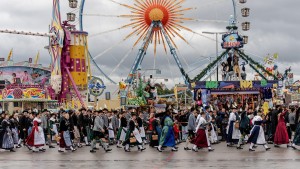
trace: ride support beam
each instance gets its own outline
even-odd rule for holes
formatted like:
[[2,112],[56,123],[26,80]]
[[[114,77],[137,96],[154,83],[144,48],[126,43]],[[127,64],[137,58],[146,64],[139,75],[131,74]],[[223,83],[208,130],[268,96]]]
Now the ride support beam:
[[170,49],[170,51],[173,57],[176,62],[177,66],[179,67],[180,71],[183,76],[184,80],[186,84],[189,84],[191,80],[187,74],[185,72],[182,65],[176,52],[176,50],[173,46],[168,35],[167,35],[165,30],[161,22],[162,21],[159,21],[155,23],[158,24],[164,37],[165,37],[167,43]]
[[132,80],[132,77],[129,76],[135,74],[136,70],[137,70],[139,65],[141,64],[143,57],[144,56],[148,46],[148,44],[150,41],[150,39],[153,29],[155,23],[153,22],[152,22],[147,33],[142,45],[140,49],[139,50],[139,51],[135,60],[128,76],[126,80],[126,82],[130,84]]
[[197,75],[192,81],[195,82],[200,80],[206,75],[208,71],[212,70],[214,67],[215,66],[218,64],[219,64],[220,60],[222,60],[222,59],[230,50],[231,49],[227,49],[227,50],[223,52],[220,56],[218,56],[216,60],[215,60],[209,64],[208,64],[206,68],[201,71],[203,72],[199,72],[201,73]]
[[20,31],[14,30],[9,30],[5,29],[7,30],[0,30],[0,33],[16,34],[23,35],[35,36],[48,37],[52,37],[57,36],[53,33],[47,33],[31,32]]
[[[239,56],[245,57],[243,58],[245,59],[253,65],[257,66],[257,68],[262,70],[263,73],[267,73],[268,75],[273,77],[275,79],[273,80],[278,80],[278,78],[273,74],[269,72],[261,65],[257,62],[252,59],[248,56],[238,49],[235,50],[238,52]],[[264,77],[265,79],[267,78],[265,77]]]
[[78,98],[83,108],[84,106],[85,108],[85,104],[82,98],[81,99],[81,95],[78,89],[74,80],[73,79],[68,67],[65,65],[64,66],[64,67],[68,75],[71,82],[76,95]]

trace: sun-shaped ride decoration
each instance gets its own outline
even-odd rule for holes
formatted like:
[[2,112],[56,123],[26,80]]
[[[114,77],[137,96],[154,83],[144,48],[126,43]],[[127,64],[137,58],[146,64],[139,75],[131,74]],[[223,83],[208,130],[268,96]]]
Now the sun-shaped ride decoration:
[[[126,36],[124,40],[125,40],[135,35],[139,37],[134,44],[135,47],[139,42],[145,38],[150,26],[153,21],[160,21],[164,28],[166,33],[170,39],[172,44],[177,48],[177,46],[174,41],[173,38],[177,36],[187,43],[187,41],[179,32],[183,29],[189,31],[193,31],[188,28],[181,25],[184,21],[193,20],[192,18],[188,18],[184,17],[184,12],[194,8],[183,8],[182,5],[186,0],[133,0],[136,2],[132,5],[129,5],[120,3],[113,0],[110,0],[113,2],[130,9],[132,14],[126,15],[119,15],[123,17],[131,18],[131,23],[130,23],[121,27],[123,28],[130,27],[134,30],[130,34]],[[156,48],[157,44],[163,44],[165,50],[166,52],[166,44],[164,36],[161,29],[158,27],[154,27],[151,35],[150,40],[154,45],[154,52],[156,55]]]

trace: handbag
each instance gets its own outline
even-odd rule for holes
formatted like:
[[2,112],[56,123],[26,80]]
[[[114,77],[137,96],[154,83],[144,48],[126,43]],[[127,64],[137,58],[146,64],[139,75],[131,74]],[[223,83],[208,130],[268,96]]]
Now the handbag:
[[234,126],[237,130],[238,128],[239,130],[240,124],[239,122],[235,122]]
[[136,143],[137,141],[135,137],[130,137],[130,143]]
[[59,142],[61,138],[60,136],[56,135],[55,134],[55,138],[54,138],[56,142]]
[[152,139],[153,141],[157,141],[158,139],[158,135],[152,135]]

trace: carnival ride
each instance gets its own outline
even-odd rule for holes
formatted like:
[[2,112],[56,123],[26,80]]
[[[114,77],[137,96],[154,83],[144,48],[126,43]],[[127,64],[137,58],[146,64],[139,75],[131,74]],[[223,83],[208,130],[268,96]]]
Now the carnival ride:
[[[47,47],[51,56],[51,75],[50,84],[47,88],[50,95],[52,99],[56,99],[62,103],[74,103],[74,101],[78,101],[81,103],[77,107],[81,106],[85,107],[85,100],[88,87],[88,81],[92,75],[90,69],[90,63],[88,55],[87,32],[81,31],[76,30],[76,26],[69,23],[74,20],[75,16],[70,13],[67,14],[68,21],[61,21],[60,0],[53,0],[52,19],[50,27],[49,33],[37,33],[21,31],[12,30],[0,30],[0,33],[5,33],[25,35],[36,36],[49,37],[49,44]],[[77,8],[77,1],[69,0],[69,8]]]
[[[243,60],[260,75],[263,79],[267,79],[266,76],[272,76],[273,79],[278,79],[257,62],[250,57],[238,49],[248,42],[248,36],[241,36],[238,31],[238,25],[237,0],[232,0],[233,9],[233,13],[228,14],[228,16],[232,14],[232,16],[227,27],[227,31],[223,36],[222,48],[226,50],[213,61],[205,66],[205,68],[193,78],[190,78],[191,70],[186,71],[182,63],[182,59],[187,66],[190,67],[184,57],[179,57],[176,52],[179,48],[174,39],[178,38],[185,42],[188,46],[193,47],[180,32],[185,31],[194,35],[198,35],[215,41],[215,40],[184,26],[183,23],[189,21],[206,22],[210,20],[199,20],[185,15],[187,11],[195,10],[195,8],[183,8],[185,1],[181,0],[135,0],[132,4],[124,2],[125,1],[107,0],[115,4],[126,8],[130,10],[132,14],[112,15],[93,13],[81,13],[81,25],[83,25],[83,17],[90,16],[117,18],[129,18],[130,22],[118,28],[90,35],[93,37],[129,28],[133,30],[121,41],[125,41],[132,37],[136,37],[131,49],[121,58],[117,59],[119,62],[113,70],[111,74],[120,67],[138,44],[141,43],[141,47],[139,49],[136,57],[125,81],[127,84],[127,93],[125,92],[120,96],[129,96],[130,90],[136,91],[139,87],[137,87],[139,83],[144,83],[141,81],[142,63],[144,60],[150,44],[153,44],[154,68],[155,70],[155,61],[159,44],[161,43],[166,54],[168,46],[170,51],[170,52],[180,72],[185,84],[189,85],[201,80],[205,80],[218,69],[222,62],[225,62],[228,57],[233,57],[233,53]],[[118,46],[120,42],[116,45],[112,45],[94,58],[94,60]],[[241,8],[241,17],[248,17],[250,9],[245,7]],[[249,30],[250,22],[242,22],[242,30],[245,31]],[[199,71],[199,63],[194,65],[195,69],[192,69],[192,71]],[[140,99],[141,95],[137,93],[142,93],[137,91],[135,95]],[[246,2],[245,0],[240,0],[240,5]],[[224,23],[224,21],[209,21],[212,22],[217,22]],[[243,79],[235,77],[234,81]],[[205,58],[202,62],[208,63]],[[148,85],[144,85],[143,89]],[[84,10],[79,11],[84,12]]]
[[[226,23],[228,21],[216,20],[202,20],[184,16],[187,11],[198,10],[195,8],[183,8],[185,0],[134,0],[133,5],[127,4],[126,2],[113,0],[105,0],[112,3],[130,10],[132,14],[114,15],[91,13],[84,13],[92,11],[85,9],[87,4],[85,0],[81,0],[79,6],[77,0],[69,0],[69,5],[74,11],[67,13],[67,21],[62,22],[60,16],[59,0],[53,0],[53,19],[51,25],[50,33],[37,33],[18,31],[0,30],[0,33],[8,33],[50,37],[49,44],[49,49],[52,59],[52,69],[51,84],[58,98],[62,102],[70,97],[79,99],[83,107],[84,105],[84,98],[89,87],[90,93],[96,96],[103,93],[103,89],[106,87],[101,79],[92,78],[92,71],[99,71],[110,83],[117,84],[110,76],[121,67],[134,50],[134,48],[141,42],[141,46],[125,81],[127,83],[125,89],[122,82],[120,93],[121,97],[136,97],[140,99],[146,96],[140,91],[145,90],[146,86],[151,86],[151,81],[142,80],[141,69],[146,54],[151,43],[153,44],[153,55],[156,56],[159,44],[161,43],[166,54],[168,46],[172,56],[180,72],[185,84],[192,86],[198,81],[203,81],[216,72],[221,64],[234,55],[242,59],[253,69],[254,69],[261,78],[267,80],[277,80],[278,78],[275,73],[268,70],[260,63],[244,53],[241,49],[248,40],[248,36],[241,36],[237,26],[239,17],[236,9],[241,7],[241,17],[248,17],[250,9],[242,6],[247,0],[239,0],[237,5],[237,0],[232,0],[233,10],[228,15],[232,15],[227,26],[227,32],[222,36],[223,41],[222,46],[225,51],[220,54],[214,61],[207,63],[210,57],[206,57],[189,65],[184,56],[180,56],[176,53],[179,48],[175,41],[178,38],[182,40],[190,47],[195,49],[181,33],[184,31],[216,42],[216,40],[195,31],[183,25],[184,22],[194,21],[203,23],[207,22]],[[92,56],[87,44],[87,31],[94,37],[129,28],[133,29],[127,36],[115,45],[111,45],[99,54]],[[95,61],[113,49],[117,48],[119,44],[133,37],[137,37],[137,40],[133,42],[132,48],[125,52],[125,57],[114,59],[119,61],[108,76]],[[88,16],[92,16],[114,18],[129,18],[130,22],[118,28],[97,33],[90,31],[89,28],[84,26],[84,18]],[[250,22],[242,22],[242,30],[247,31],[250,27]],[[239,77],[230,75],[231,80],[243,80]],[[198,72],[194,78],[190,78],[191,72]],[[169,59],[166,57],[169,64],[168,70],[172,72]],[[70,24],[76,20],[76,11],[79,17],[77,22]],[[215,0],[212,4],[226,1]],[[156,67],[156,57],[154,57],[154,70]],[[201,67],[206,67],[199,73]],[[77,25],[80,31],[75,30]],[[88,86],[88,79],[91,83]]]

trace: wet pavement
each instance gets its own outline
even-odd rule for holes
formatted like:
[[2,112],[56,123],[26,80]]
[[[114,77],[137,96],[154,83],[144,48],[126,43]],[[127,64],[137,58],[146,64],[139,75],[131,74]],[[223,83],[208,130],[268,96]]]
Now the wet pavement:
[[187,151],[183,150],[183,144],[179,145],[179,152],[171,152],[169,148],[160,153],[155,149],[147,147],[146,151],[139,152],[136,147],[132,148],[132,152],[127,153],[122,149],[118,149],[114,146],[110,147],[114,150],[106,154],[103,149],[98,150],[97,153],[89,153],[89,147],[84,147],[74,152],[57,153],[57,149],[47,149],[45,153],[40,152],[36,153],[30,152],[25,148],[17,149],[15,153],[12,153],[1,150],[0,153],[0,169],[70,169],[97,169],[101,168],[118,169],[139,169],[143,168],[156,169],[179,168],[189,169],[192,168],[199,168],[203,169],[210,168],[222,168],[227,169],[244,168],[248,169],[253,168],[257,169],[262,168],[267,169],[271,168],[278,169],[299,169],[300,165],[300,151],[291,149],[284,146],[280,148],[275,148],[270,144],[271,150],[266,152],[262,146],[258,146],[255,152],[248,152],[249,145],[245,145],[243,150],[238,150],[234,147],[226,147],[226,143],[223,143],[212,146],[216,150],[213,152],[208,152],[206,148],[197,152]]

